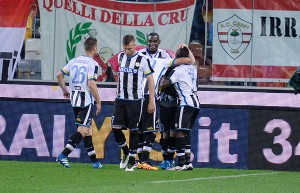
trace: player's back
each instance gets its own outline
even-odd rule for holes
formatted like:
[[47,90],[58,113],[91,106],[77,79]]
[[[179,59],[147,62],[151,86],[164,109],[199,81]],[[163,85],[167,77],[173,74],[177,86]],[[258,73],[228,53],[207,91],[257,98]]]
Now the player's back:
[[196,84],[197,76],[197,72],[196,68],[192,65],[182,65],[177,67],[176,67],[170,78],[172,82],[172,83],[176,83],[175,88],[178,94],[180,101],[180,105],[186,105],[193,106],[199,108],[199,102],[197,98],[197,82]]
[[94,102],[94,100],[91,94],[88,84],[89,79],[94,79],[95,73],[97,73],[97,68],[98,68],[97,64],[91,57],[83,56],[79,56],[79,57],[72,59],[65,68],[69,73],[69,85],[71,93],[71,100],[72,106],[81,107],[87,106],[88,105]]

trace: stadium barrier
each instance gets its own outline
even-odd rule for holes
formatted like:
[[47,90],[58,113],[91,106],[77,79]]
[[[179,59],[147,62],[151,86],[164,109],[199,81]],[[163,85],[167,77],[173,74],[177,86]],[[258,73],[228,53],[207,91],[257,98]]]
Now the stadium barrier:
[[[192,153],[191,157],[194,167],[218,168],[253,169],[282,170],[299,170],[300,166],[298,156],[300,155],[299,120],[296,118],[300,116],[299,107],[299,102],[294,101],[292,91],[279,92],[275,93],[263,91],[257,92],[257,96],[264,94],[266,106],[260,106],[258,101],[256,105],[241,105],[239,100],[233,96],[251,95],[250,91],[210,91],[204,89],[198,93],[202,106],[196,122],[192,132]],[[0,160],[39,161],[54,161],[56,156],[61,152],[69,137],[75,131],[74,116],[69,102],[61,98],[55,98],[53,93],[61,93],[57,86],[49,85],[30,85],[10,85],[16,97],[7,90],[1,94],[0,107]],[[121,156],[118,147],[114,140],[110,125],[113,103],[110,98],[114,89],[113,87],[104,88],[100,86],[99,93],[104,92],[102,110],[101,114],[94,119],[92,125],[94,142],[97,156],[103,164],[118,164]],[[70,162],[90,162],[82,143],[70,155]],[[157,136],[150,158],[157,164],[163,159],[160,152],[159,136]],[[232,96],[233,104],[220,104],[224,98]],[[29,88],[37,90],[35,97],[27,98]],[[215,104],[208,104],[208,95],[215,95]],[[38,96],[41,91],[37,87],[44,87],[44,96]],[[295,107],[288,107],[291,99]],[[281,100],[286,96],[290,96],[289,100]],[[249,101],[253,100],[247,96],[244,100]]]

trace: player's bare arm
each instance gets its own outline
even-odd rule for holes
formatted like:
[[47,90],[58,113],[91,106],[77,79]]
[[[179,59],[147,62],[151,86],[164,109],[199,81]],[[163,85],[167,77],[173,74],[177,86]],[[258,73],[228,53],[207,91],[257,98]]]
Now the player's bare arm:
[[171,84],[170,80],[167,79],[165,75],[164,74],[161,78],[159,87],[160,86],[162,88],[166,88]]
[[191,59],[187,57],[185,58],[177,58],[174,63],[174,66],[178,66],[182,64],[190,64],[191,60]]
[[188,57],[190,60],[190,64],[193,64],[194,65],[196,61],[194,55],[193,54],[186,44],[182,43],[177,47],[181,48],[185,47],[189,50],[189,54]]
[[70,98],[70,94],[66,85],[65,82],[63,73],[60,71],[57,73],[57,78],[59,86],[60,86],[63,91],[63,94],[65,98]]
[[148,110],[147,108],[148,112],[149,113],[153,113],[155,110],[155,86],[153,76],[152,74],[151,74],[147,76],[147,80],[149,91],[149,99]]
[[95,80],[89,80],[89,82],[88,82],[92,96],[95,98],[97,110],[96,111],[96,116],[100,113],[101,109],[101,102],[97,87],[96,82]]

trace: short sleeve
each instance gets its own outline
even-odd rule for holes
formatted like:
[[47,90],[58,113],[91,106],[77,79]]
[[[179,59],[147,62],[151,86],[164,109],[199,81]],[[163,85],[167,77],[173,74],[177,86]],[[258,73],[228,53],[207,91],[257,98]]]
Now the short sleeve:
[[147,76],[153,73],[154,71],[150,64],[150,60],[147,58],[143,57],[142,61],[144,62],[143,68],[144,74],[144,76]]
[[94,61],[93,61],[89,63],[88,70],[88,80],[95,80],[96,82],[98,75],[98,64]]
[[70,72],[70,67],[73,62],[73,60],[70,61],[70,62],[61,69],[61,72],[64,74],[62,75],[66,75],[69,76]]
[[166,68],[171,67],[173,66],[176,59],[170,58],[163,59],[157,58],[159,59],[155,59],[158,66],[159,65],[160,65]]

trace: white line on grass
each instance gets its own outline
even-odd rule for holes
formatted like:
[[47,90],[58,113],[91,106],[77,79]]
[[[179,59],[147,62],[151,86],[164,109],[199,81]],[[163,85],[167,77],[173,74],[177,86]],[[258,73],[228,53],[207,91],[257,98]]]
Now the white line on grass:
[[150,181],[149,183],[157,184],[159,183],[163,183],[180,182],[194,181],[207,180],[221,179],[234,178],[243,177],[256,176],[269,175],[273,175],[278,173],[280,172],[268,172],[270,173],[266,173],[250,174],[233,175],[227,176],[219,176],[209,177],[195,178],[179,180],[170,180],[154,181]]

